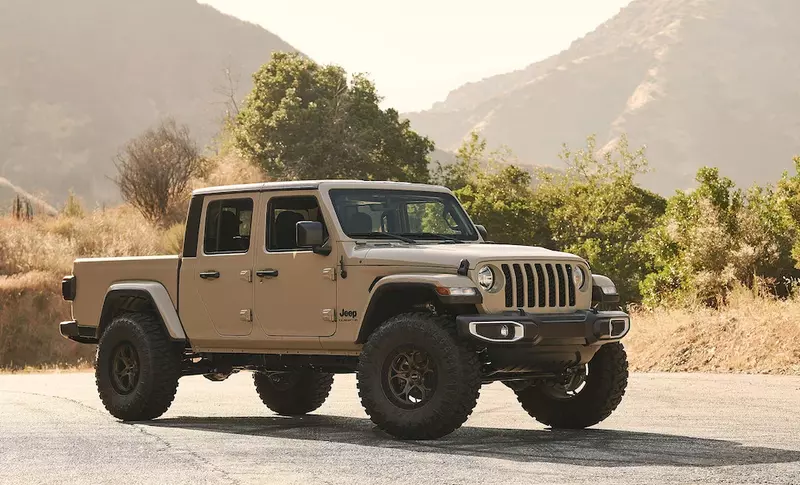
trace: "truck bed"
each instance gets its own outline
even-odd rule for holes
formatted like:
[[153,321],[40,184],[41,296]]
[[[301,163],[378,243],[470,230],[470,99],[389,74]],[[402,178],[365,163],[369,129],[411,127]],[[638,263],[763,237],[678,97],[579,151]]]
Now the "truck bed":
[[73,303],[73,317],[80,325],[94,327],[98,326],[106,294],[110,286],[120,282],[143,281],[154,281],[162,284],[169,294],[173,306],[177,306],[178,288],[178,273],[180,262],[180,256],[168,256],[101,258],[79,259],[75,261],[73,273],[76,281],[75,299]]

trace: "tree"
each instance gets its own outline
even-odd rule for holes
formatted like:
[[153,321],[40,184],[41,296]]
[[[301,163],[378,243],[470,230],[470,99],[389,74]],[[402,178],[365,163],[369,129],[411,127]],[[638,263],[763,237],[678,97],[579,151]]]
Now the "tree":
[[428,155],[433,151],[433,142],[411,130],[408,120],[400,120],[395,109],[382,110],[379,106],[380,99],[372,82],[362,75],[348,76],[341,67],[331,65],[323,66],[298,54],[275,53],[271,61],[253,75],[254,87],[237,117],[235,130],[236,144],[243,154],[263,167],[268,174],[277,179],[333,179],[354,178],[425,182],[428,178]]
[[81,218],[85,216],[85,212],[82,205],[80,200],[74,192],[70,190],[65,204],[61,212],[64,216],[74,218]]
[[547,221],[534,204],[531,183],[531,174],[514,165],[497,165],[490,169],[479,171],[462,187],[454,192],[473,219],[486,227],[490,239],[495,242],[510,244],[533,245],[537,244],[537,236],[547,229],[542,225]]
[[647,162],[643,148],[631,152],[626,137],[622,136],[613,148],[599,155],[594,137],[588,137],[586,147],[573,151],[565,146],[560,157],[567,167],[565,171],[539,171],[534,204],[547,220],[551,240],[542,244],[582,256],[591,264],[593,272],[609,276],[616,283],[623,301],[631,302],[640,300],[639,283],[652,269],[652,259],[643,244],[644,237],[664,212],[666,201],[658,195],[640,187],[635,182],[635,177],[647,170]]
[[438,162],[436,167],[432,175],[432,180],[436,183],[443,185],[453,190],[457,190],[462,188],[469,184],[481,170],[481,164],[487,162],[486,148],[487,142],[476,130],[470,133],[469,139],[465,140],[456,152],[454,164],[444,165]]
[[791,176],[785,172],[777,185],[777,189],[775,193],[775,206],[771,208],[773,216],[777,216],[781,217],[780,226],[784,234],[789,234],[794,241],[792,251],[792,255],[795,268],[800,269],[800,238],[797,237],[800,232],[800,157],[795,157],[793,160],[795,168],[795,174]]
[[188,128],[184,125],[179,126],[170,118],[161,122],[157,127],[149,129],[126,144],[117,156],[115,162],[118,172],[115,182],[119,188],[123,199],[139,210],[145,218],[154,223],[165,225],[177,217],[176,210],[179,203],[185,200],[191,179],[200,170],[201,160],[197,146],[190,136]]
[[697,174],[698,188],[687,192],[679,191],[669,199],[666,213],[647,238],[647,245],[654,258],[654,271],[641,283],[646,304],[651,306],[666,302],[699,303],[714,306],[724,303],[729,292],[738,284],[759,290],[761,283],[767,283],[769,293],[785,294],[789,291],[783,279],[792,277],[792,245],[795,235],[790,214],[792,180],[785,175],[777,191],[771,186],[754,186],[745,192],[737,188],[731,179],[721,176],[717,168],[702,167]]
[[454,163],[447,165],[438,165],[433,174],[433,181],[452,189],[473,219],[486,227],[490,238],[495,242],[513,244],[533,244],[542,239],[541,234],[546,232],[546,218],[542,217],[533,202],[533,194],[531,184],[531,175],[523,169],[513,164],[514,159],[510,151],[504,149],[487,152],[487,141],[477,132],[472,132],[457,151]]

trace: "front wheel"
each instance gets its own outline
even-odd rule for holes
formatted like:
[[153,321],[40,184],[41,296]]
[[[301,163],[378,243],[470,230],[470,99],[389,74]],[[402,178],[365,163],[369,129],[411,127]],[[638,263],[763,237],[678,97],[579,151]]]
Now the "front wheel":
[[475,407],[481,384],[480,368],[477,355],[455,339],[452,319],[424,313],[398,315],[390,319],[374,332],[364,346],[358,364],[357,378],[360,399],[368,415],[379,428],[400,439],[435,439],[451,433],[462,425]]
[[527,412],[538,421],[553,428],[580,429],[595,425],[610,416],[620,403],[625,392],[628,376],[628,366],[626,353],[621,343],[610,343],[602,346],[587,365],[572,370],[562,382],[548,382],[520,389],[515,391],[519,401]]

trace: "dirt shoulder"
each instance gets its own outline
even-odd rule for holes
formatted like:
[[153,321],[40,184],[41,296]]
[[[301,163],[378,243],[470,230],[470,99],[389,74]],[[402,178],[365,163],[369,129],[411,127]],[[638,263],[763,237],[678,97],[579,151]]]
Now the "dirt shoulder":
[[778,300],[740,294],[734,296],[725,308],[715,310],[706,308],[684,309],[663,309],[650,312],[633,312],[631,333],[625,342],[633,371],[693,372],[719,372],[800,375],[800,306],[800,299]]

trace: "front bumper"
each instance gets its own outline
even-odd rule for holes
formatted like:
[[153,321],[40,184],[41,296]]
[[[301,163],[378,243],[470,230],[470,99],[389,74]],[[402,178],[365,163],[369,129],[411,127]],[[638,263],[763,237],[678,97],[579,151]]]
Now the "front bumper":
[[622,311],[605,311],[581,310],[567,314],[533,314],[520,311],[497,314],[477,315],[463,315],[457,317],[457,326],[460,337],[474,340],[489,346],[521,346],[586,345],[619,341],[626,336],[630,328],[630,317]]
[[66,321],[59,324],[59,329],[62,336],[71,340],[81,343],[94,344],[98,342],[96,334],[97,330],[95,327],[91,327],[78,325],[78,321]]

